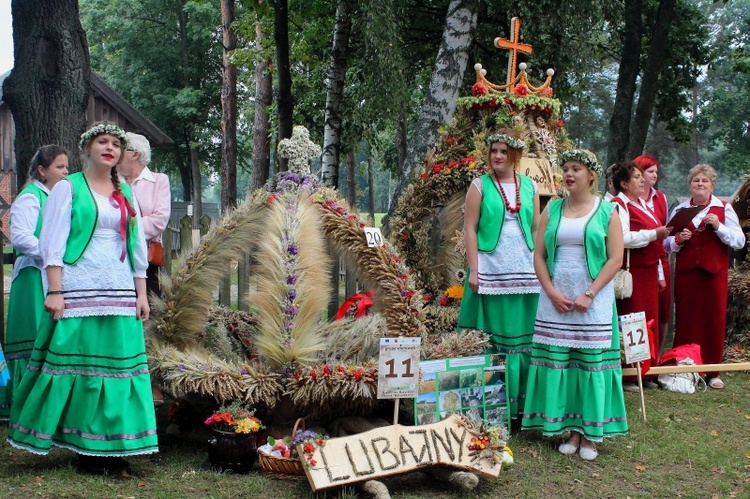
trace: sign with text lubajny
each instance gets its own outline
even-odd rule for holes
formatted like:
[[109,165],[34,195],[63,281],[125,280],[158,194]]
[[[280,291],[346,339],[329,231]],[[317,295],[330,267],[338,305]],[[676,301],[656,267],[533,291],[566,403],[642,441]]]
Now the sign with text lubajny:
[[[305,469],[311,488],[315,491],[407,472],[426,467],[442,465],[473,472],[493,479],[499,475],[501,464],[492,459],[478,458],[477,454],[469,449],[471,434],[461,423],[459,418],[453,416],[440,422],[428,425],[412,426],[392,425],[349,436],[327,440],[323,447],[316,447]],[[303,454],[302,445],[297,449]]]

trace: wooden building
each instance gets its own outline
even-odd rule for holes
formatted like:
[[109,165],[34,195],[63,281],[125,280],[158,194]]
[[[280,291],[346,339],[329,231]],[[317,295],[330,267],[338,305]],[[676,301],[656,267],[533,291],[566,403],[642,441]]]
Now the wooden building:
[[[90,79],[90,88],[87,112],[87,125],[104,120],[116,123],[126,131],[141,134],[148,138],[153,148],[163,147],[173,144],[172,140],[147,118],[126,101],[123,97],[108,85],[92,71]],[[10,206],[17,193],[16,178],[17,168],[14,151],[15,129],[12,115],[8,106],[2,99],[2,85],[9,72],[0,75],[0,218],[2,225],[3,243],[9,242],[9,214]]]

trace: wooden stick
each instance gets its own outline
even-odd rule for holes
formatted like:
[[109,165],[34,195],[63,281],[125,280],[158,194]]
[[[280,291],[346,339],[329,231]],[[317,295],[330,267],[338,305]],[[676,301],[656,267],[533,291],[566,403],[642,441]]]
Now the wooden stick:
[[396,398],[394,402],[393,424],[393,425],[397,425],[398,424],[399,412],[400,398]]
[[[687,372],[713,372],[736,371],[750,371],[750,362],[743,363],[715,364],[661,366],[651,367],[647,374],[667,374]],[[637,368],[623,368],[622,371],[623,376],[630,376],[637,375]]]
[[646,412],[644,392],[643,390],[642,375],[641,362],[637,362],[636,364],[637,378],[640,396],[641,402],[642,413],[644,421],[646,421]]

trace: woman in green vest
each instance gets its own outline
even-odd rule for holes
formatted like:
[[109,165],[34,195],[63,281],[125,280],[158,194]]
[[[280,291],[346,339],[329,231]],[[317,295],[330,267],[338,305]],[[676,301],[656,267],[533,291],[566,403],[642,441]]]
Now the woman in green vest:
[[52,318],[44,311],[44,300],[47,287],[46,274],[41,271],[42,263],[39,248],[39,239],[42,223],[42,212],[50,191],[68,172],[68,151],[59,145],[47,145],[40,148],[33,156],[28,174],[28,182],[17,196],[11,207],[10,218],[11,241],[16,257],[13,269],[11,291],[8,304],[8,313],[5,340],[5,352],[8,369],[11,379],[7,386],[0,389],[0,421],[9,419],[14,390],[18,387],[25,371],[39,330],[47,330],[53,326]]
[[590,151],[577,149],[563,152],[558,158],[568,196],[549,203],[541,218],[534,257],[535,269],[544,292],[540,296],[535,326],[526,400],[522,424],[523,430],[540,430],[548,437],[571,431],[571,438],[559,446],[560,453],[568,455],[577,453],[583,460],[594,460],[598,455],[593,443],[608,437],[627,434],[628,429],[622,387],[618,328],[612,279],[622,263],[623,237],[620,222],[614,204],[595,196],[599,176],[604,172]]
[[127,184],[120,183],[115,168],[127,143],[124,131],[115,125],[100,122],[82,135],[79,145],[84,157],[84,171],[70,175],[52,190],[46,203],[39,245],[49,284],[44,306],[56,322],[51,332],[37,336],[27,372],[19,386],[11,412],[8,440],[12,446],[45,455],[52,445],[74,451],[79,455],[79,466],[85,471],[99,473],[126,468],[129,464],[121,457],[158,452],[155,418],[142,321],[148,319],[149,309],[146,293],[147,248],[142,228],[138,221],[138,206]]
[[510,416],[515,418],[522,412],[533,330],[540,287],[533,268],[533,234],[539,218],[539,199],[537,185],[529,177],[516,173],[526,144],[508,131],[488,136],[488,173],[474,179],[466,195],[464,233],[468,270],[458,322],[459,329],[479,329],[489,334],[492,352],[504,354],[506,359],[506,387]]

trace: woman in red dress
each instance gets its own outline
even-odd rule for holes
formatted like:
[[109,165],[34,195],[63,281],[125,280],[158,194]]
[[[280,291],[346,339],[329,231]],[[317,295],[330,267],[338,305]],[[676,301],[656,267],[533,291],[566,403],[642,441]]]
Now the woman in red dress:
[[[653,320],[655,325],[659,323],[659,277],[660,257],[663,250],[661,241],[668,236],[670,230],[660,223],[653,211],[646,206],[641,197],[645,191],[645,184],[642,173],[635,163],[617,163],[612,172],[613,185],[618,194],[611,200],[619,205],[619,214],[622,226],[625,251],[623,258],[623,268],[627,268],[628,264],[633,278],[633,292],[631,298],[616,300],[618,316],[636,312],[645,312],[647,322]],[[657,364],[660,348],[658,334],[649,334],[649,342],[652,355],[650,361],[643,364],[646,370],[653,364]],[[623,388],[627,391],[638,391],[634,383],[623,383]]]
[[[669,213],[666,195],[655,188],[659,175],[659,162],[653,157],[649,155],[641,155],[632,160],[642,172],[645,184],[645,191],[641,198],[656,216],[661,225],[666,225]],[[668,253],[663,250],[660,257],[661,265],[659,279],[659,332],[658,345],[663,347],[671,318],[671,277]],[[657,350],[657,354],[662,353]]]
[[[664,241],[664,249],[676,254],[675,275],[675,333],[674,346],[694,343],[700,345],[702,361],[706,364],[717,364],[722,362],[724,349],[728,287],[729,248],[738,249],[744,247],[746,238],[733,207],[712,195],[718,175],[710,165],[698,164],[688,172],[688,182],[691,198],[679,204],[671,213],[670,223],[681,210],[693,208],[695,215],[684,228],[677,226],[678,232]],[[717,372],[707,373],[708,386],[720,390],[724,385]]]

